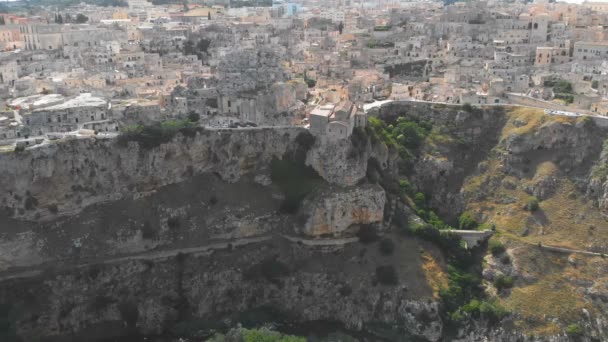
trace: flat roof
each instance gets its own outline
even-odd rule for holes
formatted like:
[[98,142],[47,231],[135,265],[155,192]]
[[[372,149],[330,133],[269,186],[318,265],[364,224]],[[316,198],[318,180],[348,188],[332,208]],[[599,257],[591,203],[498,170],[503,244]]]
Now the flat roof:
[[102,98],[93,96],[91,93],[83,93],[73,98],[68,100],[60,104],[55,105],[44,108],[38,110],[60,110],[72,108],[83,107],[94,107],[103,106],[107,104],[106,100]]

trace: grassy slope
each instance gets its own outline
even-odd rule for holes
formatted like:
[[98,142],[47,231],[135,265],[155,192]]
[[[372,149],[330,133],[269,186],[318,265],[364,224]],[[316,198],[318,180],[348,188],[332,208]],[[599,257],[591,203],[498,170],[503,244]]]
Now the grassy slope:
[[[501,299],[504,305],[512,309],[519,317],[517,324],[525,331],[541,334],[554,334],[560,331],[559,326],[550,320],[555,317],[562,326],[581,318],[582,308],[594,311],[592,307],[577,290],[574,280],[596,279],[602,263],[608,262],[600,258],[580,257],[575,266],[567,262],[567,256],[540,251],[535,245],[539,243],[582,249],[587,249],[592,242],[608,243],[607,223],[596,208],[575,186],[573,180],[561,175],[556,165],[549,161],[539,162],[531,177],[526,179],[505,175],[501,170],[497,153],[491,153],[486,163],[487,167],[485,172],[467,177],[463,186],[463,192],[471,194],[483,188],[488,196],[468,196],[467,209],[481,214],[484,222],[495,223],[498,233],[495,237],[511,248],[517,265],[526,280],[519,280],[515,289]],[[574,122],[575,119],[545,116],[541,111],[517,108],[509,111],[509,120],[501,134],[501,140],[512,134],[530,134],[546,121]],[[532,179],[553,174],[559,181],[556,193],[540,203],[540,210],[534,213],[523,210],[522,206],[530,196],[523,189]],[[500,143],[495,149],[500,149]]]

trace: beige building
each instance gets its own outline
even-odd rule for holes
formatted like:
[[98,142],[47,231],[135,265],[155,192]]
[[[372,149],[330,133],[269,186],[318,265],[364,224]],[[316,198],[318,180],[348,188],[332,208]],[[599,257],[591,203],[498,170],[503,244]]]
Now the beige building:
[[577,42],[574,44],[574,48],[573,55],[574,59],[579,61],[586,60],[604,60],[608,59],[608,42]]

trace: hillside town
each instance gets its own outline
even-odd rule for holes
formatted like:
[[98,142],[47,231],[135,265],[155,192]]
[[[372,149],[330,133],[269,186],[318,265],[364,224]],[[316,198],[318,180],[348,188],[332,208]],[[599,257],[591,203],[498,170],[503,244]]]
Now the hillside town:
[[367,122],[365,109],[381,101],[424,101],[448,104],[493,105],[515,104],[568,113],[608,116],[608,3],[586,1],[581,4],[545,1],[477,1],[446,3],[437,1],[380,0],[335,0],[265,1],[207,0],[173,3],[159,0],[95,1],[42,3],[34,8],[20,1],[3,3],[0,15],[0,150],[43,144],[53,140],[90,135],[114,136],[131,125],[187,119],[203,127],[236,128],[248,126],[307,126],[313,134],[342,140]]

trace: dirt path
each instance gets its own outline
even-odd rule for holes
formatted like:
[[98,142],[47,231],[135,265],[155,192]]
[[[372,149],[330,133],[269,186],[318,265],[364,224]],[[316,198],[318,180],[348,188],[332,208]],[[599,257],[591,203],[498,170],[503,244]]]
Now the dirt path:
[[45,264],[0,272],[0,282],[14,279],[29,278],[39,276],[46,270],[70,270],[89,267],[95,265],[106,264],[106,265],[122,263],[131,261],[150,260],[161,260],[175,257],[180,254],[195,255],[208,255],[217,250],[221,250],[240,247],[252,244],[261,243],[270,240],[275,237],[283,238],[290,242],[299,244],[310,247],[339,246],[352,243],[357,242],[358,238],[354,237],[350,238],[326,239],[306,239],[298,237],[283,235],[264,235],[254,237],[225,241],[203,246],[154,251],[150,251],[139,254],[106,259],[82,261],[78,263],[56,266],[66,261],[56,261]]

